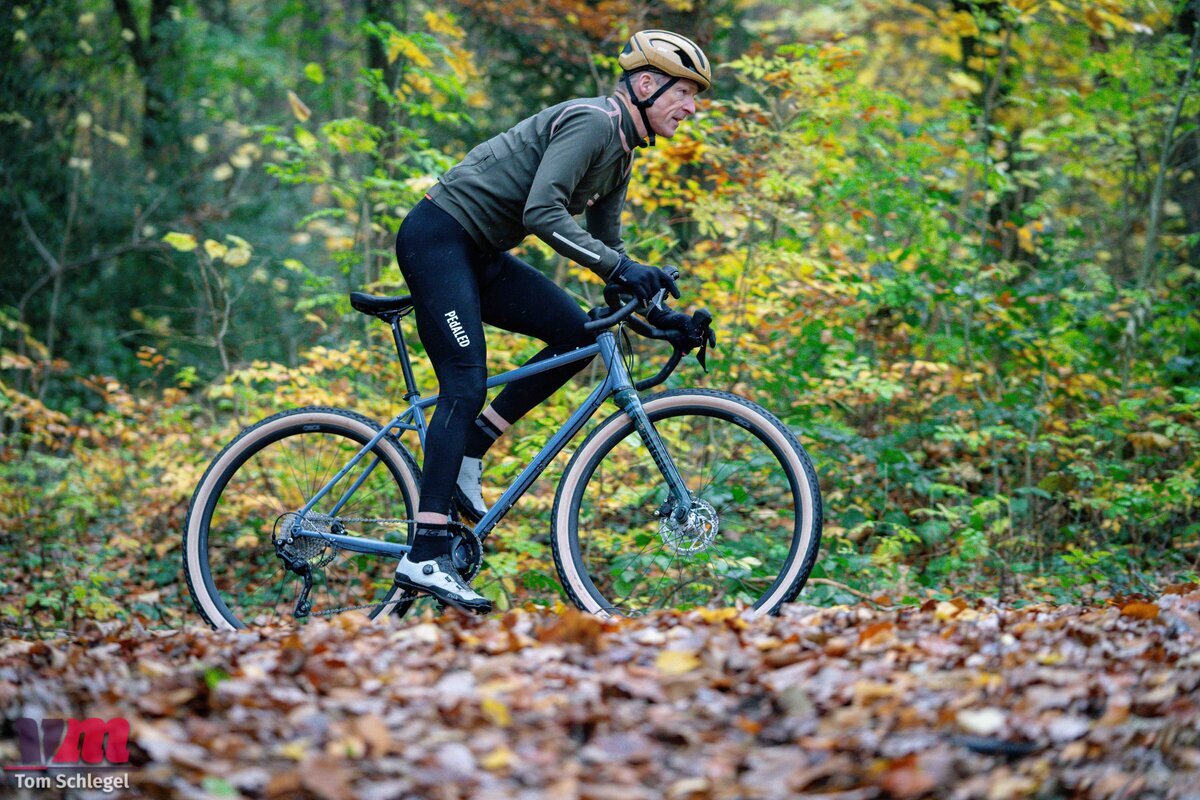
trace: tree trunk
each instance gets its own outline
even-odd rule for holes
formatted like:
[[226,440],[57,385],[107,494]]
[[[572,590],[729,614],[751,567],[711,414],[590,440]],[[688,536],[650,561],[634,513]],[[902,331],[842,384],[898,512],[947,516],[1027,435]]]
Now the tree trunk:
[[[1192,118],[1193,129],[1184,135],[1178,143],[1173,165],[1177,171],[1170,192],[1170,198],[1182,208],[1185,220],[1185,235],[1191,236],[1193,240],[1189,248],[1189,264],[1200,264],[1200,115]],[[1195,43],[1195,32],[1200,20],[1200,0],[1194,1],[1180,13],[1174,28]]]
[[145,102],[142,123],[142,145],[144,153],[152,163],[162,160],[179,140],[181,133],[168,71],[174,67],[174,44],[179,35],[179,24],[171,15],[172,0],[151,0],[147,33],[143,35],[139,22],[129,0],[113,0],[114,7],[123,28],[129,31],[128,47],[143,86]]
[[[390,89],[394,88],[396,77],[395,63],[389,65],[385,43],[375,36],[368,35],[366,43],[367,47],[366,60],[368,70],[376,71],[382,76],[384,84]],[[392,0],[364,0],[365,4],[364,10],[367,21],[376,23],[392,22]],[[388,103],[373,93],[369,105],[369,122],[386,132],[390,115]],[[385,137],[385,143],[389,140]]]

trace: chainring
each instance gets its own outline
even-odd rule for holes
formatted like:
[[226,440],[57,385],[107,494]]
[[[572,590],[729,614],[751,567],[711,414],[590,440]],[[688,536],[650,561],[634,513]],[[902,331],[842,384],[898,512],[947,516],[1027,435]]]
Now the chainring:
[[470,583],[477,575],[482,567],[483,555],[481,542],[474,532],[464,526],[458,525],[459,531],[451,538],[450,553],[452,562],[464,581]]

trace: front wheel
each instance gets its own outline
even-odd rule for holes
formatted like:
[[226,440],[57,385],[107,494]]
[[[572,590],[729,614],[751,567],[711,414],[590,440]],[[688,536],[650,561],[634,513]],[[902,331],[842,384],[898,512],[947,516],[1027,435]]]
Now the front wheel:
[[762,614],[773,613],[798,594],[816,561],[822,525],[822,503],[815,471],[805,449],[779,420],[756,404],[731,394],[705,390],[678,390],[655,395],[643,401],[644,409],[693,496],[692,510],[682,522],[660,512],[668,506],[669,490],[661,472],[625,412],[614,414],[591,433],[570,461],[559,486],[553,514],[553,550],[562,585],[579,608],[602,616],[642,614],[658,608],[722,607],[743,604]]

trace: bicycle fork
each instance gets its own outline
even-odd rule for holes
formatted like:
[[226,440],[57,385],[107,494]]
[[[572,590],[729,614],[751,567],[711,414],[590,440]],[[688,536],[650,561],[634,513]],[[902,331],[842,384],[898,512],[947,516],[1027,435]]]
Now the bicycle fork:
[[611,381],[615,387],[613,398],[616,405],[628,415],[635,429],[669,487],[670,495],[658,512],[659,517],[671,516],[676,523],[684,524],[692,508],[692,497],[665,445],[646,413],[616,346],[614,335],[610,332],[598,337],[602,355],[607,363]]

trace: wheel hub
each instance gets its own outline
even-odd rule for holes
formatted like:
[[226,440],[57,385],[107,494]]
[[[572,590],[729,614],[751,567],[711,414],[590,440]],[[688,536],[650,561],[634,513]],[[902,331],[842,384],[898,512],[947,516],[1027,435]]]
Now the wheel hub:
[[665,546],[676,555],[689,555],[699,553],[711,547],[719,530],[719,519],[713,506],[705,500],[693,499],[692,507],[682,522],[676,522],[673,515],[666,515],[660,519],[660,535]]
[[327,565],[336,557],[337,551],[329,542],[314,535],[297,535],[301,530],[309,534],[328,534],[333,532],[334,519],[328,517],[310,514],[302,520],[297,512],[288,512],[278,517],[272,537],[277,551],[287,560],[297,563],[306,563],[310,569],[318,569]]

